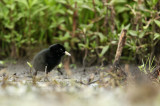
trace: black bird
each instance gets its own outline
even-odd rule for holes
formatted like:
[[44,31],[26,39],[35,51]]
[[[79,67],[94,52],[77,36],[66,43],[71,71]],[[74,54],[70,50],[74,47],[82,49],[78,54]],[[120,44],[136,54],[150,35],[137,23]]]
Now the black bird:
[[60,63],[62,57],[65,55],[71,56],[71,54],[67,52],[63,46],[59,44],[54,44],[52,45],[48,48],[41,51],[37,54],[35,56],[33,59],[33,66],[36,72],[37,75],[37,71],[46,71],[46,74],[48,74],[48,72],[49,72],[56,66]]

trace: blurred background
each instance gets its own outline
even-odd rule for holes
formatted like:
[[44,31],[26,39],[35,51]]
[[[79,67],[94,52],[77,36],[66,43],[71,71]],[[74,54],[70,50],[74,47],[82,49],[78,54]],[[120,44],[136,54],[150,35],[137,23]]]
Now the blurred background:
[[152,59],[155,55],[155,60],[156,64],[159,64],[160,44],[160,0],[0,0],[0,60],[9,59],[18,59],[27,58],[31,59],[34,55],[36,53],[42,49],[47,47],[52,44],[57,43],[63,44],[67,50],[72,54],[70,61],[72,63],[82,65],[85,59],[87,64],[85,65],[89,66],[97,64],[109,64],[113,62],[116,51],[117,45],[119,38],[120,33],[122,29],[127,29],[127,39],[126,44],[123,50],[123,53],[121,58],[122,62],[141,64],[140,63],[148,58]]

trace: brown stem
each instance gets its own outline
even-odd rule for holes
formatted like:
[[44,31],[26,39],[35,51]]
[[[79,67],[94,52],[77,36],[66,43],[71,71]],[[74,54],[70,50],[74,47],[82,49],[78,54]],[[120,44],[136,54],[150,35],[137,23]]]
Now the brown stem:
[[84,69],[86,64],[85,63],[85,62],[88,52],[88,50],[89,49],[85,48],[85,55],[83,59],[83,65]]
[[105,27],[105,32],[107,36],[108,34],[108,26],[107,28],[108,24],[108,21],[109,23],[108,18],[108,5],[105,4],[108,3],[108,0],[104,0],[103,3],[105,7],[106,5],[106,13],[103,26]]
[[121,32],[121,34],[119,38],[119,41],[116,53],[115,58],[113,65],[114,67],[118,67],[116,66],[119,65],[119,63],[122,52],[124,45],[125,45],[126,37],[127,30],[123,29]]
[[70,60],[69,58],[66,58],[66,60],[64,64],[64,68],[68,76],[71,76],[72,74],[72,73],[69,66]]
[[95,17],[98,16],[96,14],[96,10],[95,5],[96,7],[95,2],[95,0],[92,0],[93,7],[94,11],[95,15],[94,13]]
[[115,17],[115,11],[113,6],[110,7],[111,14],[110,18],[111,22],[111,31],[114,32],[115,28],[115,21],[114,23]]
[[[88,50],[89,49],[85,48],[85,54],[83,58],[83,67],[85,71],[85,65],[86,65],[85,61],[87,57],[88,53]],[[85,32],[83,32],[83,33],[85,44],[87,43],[86,36]]]
[[77,27],[77,2],[75,2],[75,7],[73,15],[73,20],[72,33],[72,37],[76,36],[75,35],[75,31]]

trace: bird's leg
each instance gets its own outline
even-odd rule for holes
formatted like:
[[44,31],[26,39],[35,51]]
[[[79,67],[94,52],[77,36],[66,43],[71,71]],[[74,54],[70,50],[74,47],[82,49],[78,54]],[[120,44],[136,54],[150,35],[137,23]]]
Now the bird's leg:
[[37,71],[35,71],[32,76],[32,80],[33,84],[37,84],[36,83],[37,79],[36,81]]
[[61,68],[57,68],[57,70],[62,76],[63,74],[63,72],[59,69]]
[[33,74],[33,76],[37,76],[37,72],[36,70]]
[[44,81],[48,81],[49,82],[47,69],[47,66],[45,66],[45,76]]

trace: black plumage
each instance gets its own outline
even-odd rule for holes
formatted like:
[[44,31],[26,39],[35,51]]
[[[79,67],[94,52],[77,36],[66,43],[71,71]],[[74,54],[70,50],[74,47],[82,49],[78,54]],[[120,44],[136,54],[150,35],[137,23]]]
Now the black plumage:
[[47,73],[49,72],[56,66],[60,63],[61,59],[65,54],[70,56],[70,55],[65,49],[62,45],[58,44],[53,44],[55,45],[52,45],[48,48],[41,51],[37,54],[35,56],[33,59],[33,66],[37,74],[37,71],[45,71],[45,69]]

